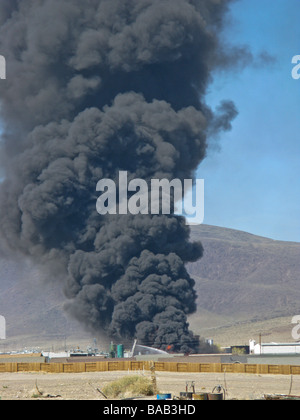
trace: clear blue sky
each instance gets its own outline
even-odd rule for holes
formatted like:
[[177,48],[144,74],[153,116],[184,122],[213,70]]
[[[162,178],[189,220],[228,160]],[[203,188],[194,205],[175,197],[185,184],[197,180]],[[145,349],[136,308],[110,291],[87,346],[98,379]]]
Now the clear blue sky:
[[291,77],[292,63],[292,56],[300,54],[300,0],[240,0],[232,6],[232,20],[224,35],[233,43],[248,44],[254,55],[264,50],[277,59],[273,64],[250,65],[246,68],[235,73],[217,75],[207,97],[207,101],[213,108],[223,99],[233,99],[240,113],[233,123],[233,129],[219,138],[217,146],[211,147],[208,156],[199,167],[196,177],[205,179],[205,212],[204,223],[236,229],[275,239],[300,242],[300,80],[295,80]]

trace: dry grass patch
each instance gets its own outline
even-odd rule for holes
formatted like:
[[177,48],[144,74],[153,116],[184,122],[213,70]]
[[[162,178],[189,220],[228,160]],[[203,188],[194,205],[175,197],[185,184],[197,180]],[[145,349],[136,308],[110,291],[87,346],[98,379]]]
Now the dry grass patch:
[[105,395],[110,398],[127,398],[141,396],[150,396],[154,395],[154,388],[151,379],[141,376],[136,375],[132,376],[127,376],[114,381],[104,387],[102,390]]

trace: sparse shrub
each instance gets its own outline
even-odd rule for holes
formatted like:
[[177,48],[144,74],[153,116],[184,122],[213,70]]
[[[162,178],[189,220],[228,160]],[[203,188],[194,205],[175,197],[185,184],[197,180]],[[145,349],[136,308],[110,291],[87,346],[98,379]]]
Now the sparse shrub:
[[145,377],[139,376],[128,376],[121,378],[106,385],[102,390],[107,397],[116,398],[140,396],[150,396],[154,394],[153,385],[150,379]]

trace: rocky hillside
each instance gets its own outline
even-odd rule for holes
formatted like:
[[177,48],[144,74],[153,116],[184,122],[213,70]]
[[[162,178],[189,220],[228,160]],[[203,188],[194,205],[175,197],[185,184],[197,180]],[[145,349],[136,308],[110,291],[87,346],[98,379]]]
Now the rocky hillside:
[[194,264],[189,265],[189,271],[196,280],[196,287],[198,294],[198,308],[220,315],[235,317],[239,319],[255,319],[287,315],[291,313],[300,313],[300,243],[285,242],[272,240],[230,229],[221,228],[212,226],[201,225],[193,226],[192,239],[201,241],[204,248],[204,257]]

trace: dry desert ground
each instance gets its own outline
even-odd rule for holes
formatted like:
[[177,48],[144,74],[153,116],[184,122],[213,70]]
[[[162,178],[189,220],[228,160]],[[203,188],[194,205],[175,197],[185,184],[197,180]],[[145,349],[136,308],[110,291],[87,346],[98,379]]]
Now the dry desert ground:
[[[105,398],[96,390],[103,388],[105,384],[127,375],[136,374],[150,376],[149,372],[133,372],[115,371],[110,372],[70,373],[32,373],[28,372],[10,373],[0,373],[0,399],[5,400],[36,400],[40,399],[55,400],[59,399],[68,400],[100,400]],[[180,392],[185,391],[186,381],[195,381],[196,392],[211,392],[214,387],[219,384],[226,388],[226,399],[251,400],[261,399],[264,394],[288,394],[291,388],[291,394],[300,395],[300,376],[278,375],[269,375],[225,373],[188,373],[156,372],[158,390],[162,393],[167,392],[179,397]],[[156,399],[153,397],[144,397],[144,399]]]

